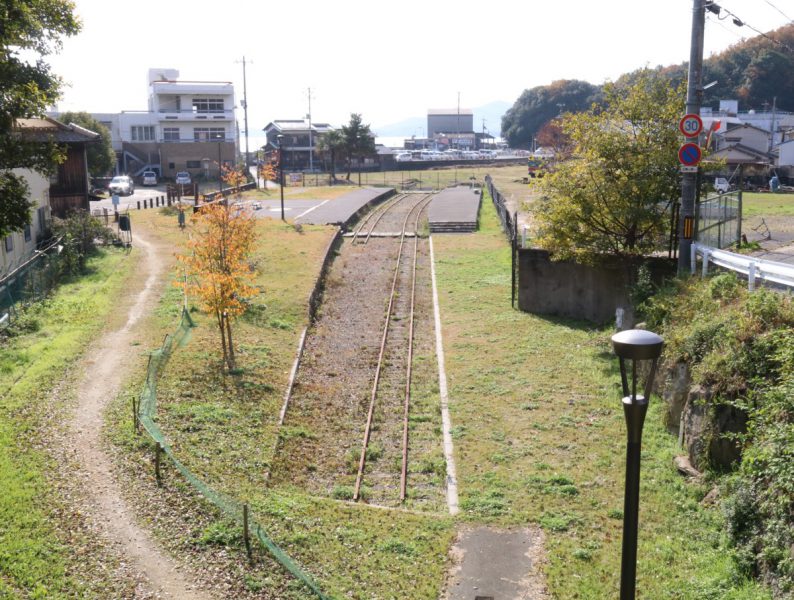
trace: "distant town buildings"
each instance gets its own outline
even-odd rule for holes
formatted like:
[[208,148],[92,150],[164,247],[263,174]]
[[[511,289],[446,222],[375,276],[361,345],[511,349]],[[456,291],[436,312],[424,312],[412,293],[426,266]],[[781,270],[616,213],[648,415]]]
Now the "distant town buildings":
[[[137,176],[145,170],[154,170],[164,177],[173,177],[177,171],[189,171],[193,177],[217,177],[220,165],[236,163],[237,152],[237,125],[234,112],[235,104],[234,88],[232,82],[216,81],[195,81],[179,80],[179,70],[167,68],[150,68],[148,72],[148,110],[125,110],[119,113],[91,113],[94,117],[109,129],[118,161],[117,172]],[[57,118],[59,113],[48,113]]]

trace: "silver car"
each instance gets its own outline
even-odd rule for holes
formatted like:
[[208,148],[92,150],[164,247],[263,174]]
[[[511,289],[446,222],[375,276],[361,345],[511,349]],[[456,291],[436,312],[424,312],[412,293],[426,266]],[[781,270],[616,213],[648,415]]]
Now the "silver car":
[[108,186],[108,189],[111,194],[126,195],[132,195],[134,192],[134,185],[132,179],[128,176],[121,175],[113,178]]

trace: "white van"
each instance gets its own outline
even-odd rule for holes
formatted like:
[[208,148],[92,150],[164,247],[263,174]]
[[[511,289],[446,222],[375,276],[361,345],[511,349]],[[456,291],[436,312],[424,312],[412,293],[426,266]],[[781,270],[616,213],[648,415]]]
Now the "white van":
[[727,179],[722,177],[717,177],[714,183],[714,187],[717,192],[722,194],[727,193],[730,189],[730,185]]

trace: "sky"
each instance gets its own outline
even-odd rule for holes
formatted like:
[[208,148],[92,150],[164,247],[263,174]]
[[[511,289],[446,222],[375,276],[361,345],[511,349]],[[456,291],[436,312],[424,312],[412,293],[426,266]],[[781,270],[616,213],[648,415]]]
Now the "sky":
[[[276,2],[153,0],[75,0],[76,12],[82,22],[82,32],[65,40],[61,52],[47,59],[67,85],[57,109],[108,112],[147,109],[147,70],[151,67],[176,68],[182,80],[233,81],[239,108],[243,94],[243,56],[246,60],[249,133],[256,137],[270,120],[306,117],[310,87],[312,121],[342,125],[354,111],[377,131],[376,127],[427,114],[427,109],[457,107],[472,108],[498,100],[514,103],[523,90],[561,79],[582,79],[597,85],[643,66],[677,64],[688,60],[691,31],[692,1],[582,0],[493,0],[486,2],[439,0],[297,0]],[[759,31],[774,30],[794,19],[794,0],[718,0],[719,4]],[[751,29],[708,15],[705,33],[705,57],[756,34]],[[237,117],[243,128],[242,108]]]

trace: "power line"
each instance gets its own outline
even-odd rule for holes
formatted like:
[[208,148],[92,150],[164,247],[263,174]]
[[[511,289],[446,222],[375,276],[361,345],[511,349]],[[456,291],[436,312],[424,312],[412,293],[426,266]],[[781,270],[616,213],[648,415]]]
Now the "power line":
[[707,21],[720,27],[727,32],[733,35],[740,40],[746,39],[740,34],[733,29],[730,28],[723,24],[720,20],[713,18],[706,14]]
[[[750,29],[760,36],[768,40],[780,48],[784,49],[794,56],[794,50],[788,45],[771,37],[764,32],[760,30],[743,20],[731,11],[717,4],[713,0],[706,3],[705,7],[706,11],[715,14],[719,20],[723,20],[731,16],[733,24],[739,27],[746,27]],[[720,16],[722,12],[726,13],[725,17]]]
[[767,4],[773,8],[790,22],[793,20],[788,16],[780,9],[778,7],[768,0],[764,0]]

